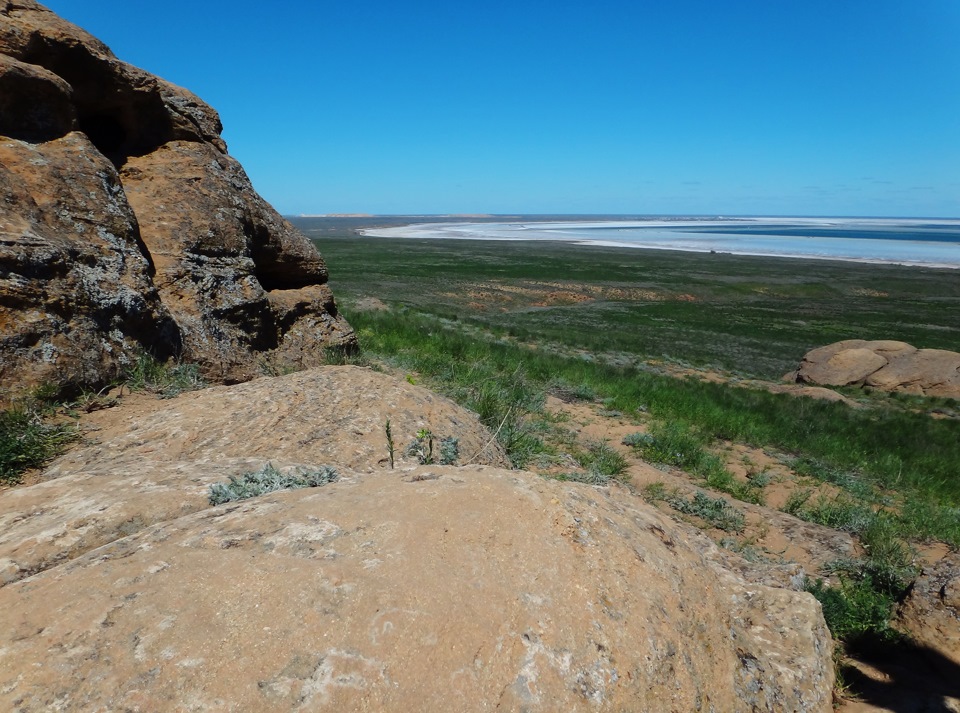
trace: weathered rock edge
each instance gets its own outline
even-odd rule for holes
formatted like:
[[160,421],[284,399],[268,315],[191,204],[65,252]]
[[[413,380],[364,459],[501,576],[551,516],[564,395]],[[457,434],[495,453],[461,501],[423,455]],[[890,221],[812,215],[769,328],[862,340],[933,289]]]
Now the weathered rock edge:
[[75,388],[104,384],[143,349],[163,358],[175,355],[202,365],[207,377],[231,382],[252,377],[264,359],[277,365],[311,366],[321,363],[323,347],[354,347],[355,335],[339,313],[327,284],[327,268],[312,244],[258,195],[240,165],[227,154],[217,113],[191,93],[117,59],[103,43],[32,0],[0,0],[0,384],[14,392],[48,381]]
[[157,525],[0,590],[0,622],[6,638],[0,650],[0,702],[16,710],[256,710],[260,711],[601,710],[831,711],[833,675],[830,637],[811,595],[753,584],[719,566],[707,539],[671,521],[619,487],[607,489],[550,481],[529,473],[474,466],[461,468],[421,467],[405,474],[359,474],[320,489],[280,493],[199,512]]

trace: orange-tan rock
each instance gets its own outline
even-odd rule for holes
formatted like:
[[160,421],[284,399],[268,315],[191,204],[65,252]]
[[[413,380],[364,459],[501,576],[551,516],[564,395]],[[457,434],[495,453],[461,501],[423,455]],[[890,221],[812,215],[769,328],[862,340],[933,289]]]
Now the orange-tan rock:
[[163,359],[175,355],[201,364],[208,377],[225,381],[252,377],[266,354],[272,362],[309,366],[321,363],[323,347],[352,347],[356,336],[336,310],[322,259],[311,244],[255,192],[241,166],[227,154],[217,113],[189,92],[118,60],[104,44],[32,0],[0,3],[0,381],[8,391],[24,390],[43,382],[57,382],[67,390],[104,384],[143,350]]
[[[359,367],[328,367],[186,394],[167,402],[138,402],[89,415],[87,441],[53,463],[39,484],[0,491],[0,710],[408,711],[458,710],[601,711],[831,711],[833,675],[831,640],[816,601],[783,576],[782,566],[751,563],[716,547],[705,535],[658,512],[624,486],[592,487],[504,469],[505,457],[475,416],[419,387]],[[284,469],[333,465],[342,479],[319,488],[281,492],[215,507],[206,498],[209,485],[268,462]],[[403,448],[421,428],[459,438],[459,466],[419,465]],[[396,470],[389,469],[385,424],[389,417],[396,446]]]
[[420,429],[430,430],[436,438],[457,437],[461,463],[510,466],[505,454],[473,414],[425,389],[362,367],[327,367],[188,393],[168,401],[154,402],[151,410],[130,419],[117,419],[111,409],[95,414],[85,435],[87,442],[59,458],[44,473],[44,483],[0,493],[0,586],[46,568],[151,525],[208,507],[208,486],[270,463],[282,470],[309,464],[328,464],[358,472],[374,472],[390,468],[385,423],[390,418],[398,469],[418,462],[403,452]]
[[0,658],[0,705],[25,712],[47,710],[456,711],[511,710],[546,711],[831,711],[832,649],[817,603],[807,594],[753,584],[718,567],[703,551],[713,546],[622,491],[547,481],[534,474],[473,466],[468,468],[422,467],[406,473],[357,475],[315,490],[286,492],[203,510],[152,527],[0,590],[0,620],[5,637]]
[[862,340],[846,340],[810,351],[804,357],[794,377],[797,382],[830,386],[863,385],[886,391],[897,391],[921,395],[960,398],[960,353],[936,349],[918,349],[906,343],[887,340],[870,341]]
[[960,667],[960,553],[954,552],[947,555],[933,566],[927,567],[913,584],[898,612],[898,624],[921,646],[933,665],[953,682]]

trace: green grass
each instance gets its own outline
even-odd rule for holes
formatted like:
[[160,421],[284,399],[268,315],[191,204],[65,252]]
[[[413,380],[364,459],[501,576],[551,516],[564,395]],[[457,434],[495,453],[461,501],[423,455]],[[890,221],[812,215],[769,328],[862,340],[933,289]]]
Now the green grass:
[[[822,467],[849,474],[875,488],[892,492],[905,504],[918,500],[946,513],[960,505],[960,479],[956,476],[960,457],[960,423],[897,409],[874,408],[858,410],[839,404],[690,379],[679,379],[632,367],[621,367],[547,352],[462,331],[458,324],[406,308],[387,312],[353,312],[347,315],[359,333],[363,348],[427,379],[431,384],[478,412],[485,424],[497,433],[518,466],[543,448],[525,416],[541,410],[545,393],[558,379],[590,389],[624,414],[646,412],[662,425],[662,459],[672,463],[679,452],[686,467],[699,468],[709,476],[712,461],[702,454],[703,444],[717,438],[778,450],[819,463]],[[686,440],[679,448],[671,439]],[[701,464],[690,467],[690,456]]]
[[52,422],[51,411],[41,401],[27,400],[0,412],[0,483],[14,484],[20,482],[23,472],[29,469],[39,467],[60,453],[66,445],[78,438],[77,428],[71,424]]
[[744,530],[746,523],[743,513],[732,506],[722,497],[712,498],[702,491],[698,491],[691,497],[684,496],[679,490],[666,488],[663,483],[654,483],[645,487],[643,491],[644,498],[652,502],[663,501],[676,511],[697,518],[707,525],[728,532],[738,533]]
[[634,448],[645,460],[675,466],[703,479],[712,488],[732,495],[740,500],[758,504],[763,502],[762,486],[752,481],[745,483],[737,480],[728,470],[719,456],[706,450],[710,440],[682,421],[658,422],[653,423],[645,439],[634,439],[638,444]]
[[185,392],[202,388],[207,385],[200,375],[198,365],[187,363],[162,363],[149,354],[143,353],[137,357],[136,361],[124,370],[120,381],[133,391],[145,391],[157,394],[161,398],[171,398]]
[[[830,261],[765,258],[547,243],[359,238],[324,229],[325,221],[304,219],[298,223],[315,241],[331,268],[331,286],[340,301],[372,296],[466,323],[476,329],[569,352],[576,350],[628,360],[666,359],[729,370],[740,374],[776,378],[796,367],[801,356],[811,348],[847,338],[900,339],[920,347],[954,349],[960,341],[960,285],[954,271]],[[590,301],[573,304],[543,300],[544,295],[556,291],[584,294]]]
[[583,470],[567,472],[554,476],[558,479],[574,481],[597,485],[607,485],[611,479],[619,479],[623,477],[629,465],[625,457],[607,443],[596,441],[588,444],[586,450],[581,450],[575,446],[570,449]]

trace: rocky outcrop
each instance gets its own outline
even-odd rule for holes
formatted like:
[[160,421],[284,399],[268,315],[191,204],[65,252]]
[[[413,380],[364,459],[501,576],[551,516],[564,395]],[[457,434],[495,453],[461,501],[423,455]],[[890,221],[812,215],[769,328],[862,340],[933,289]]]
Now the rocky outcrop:
[[[657,512],[625,487],[597,488],[494,467],[505,460],[472,415],[422,389],[358,367],[332,367],[198,392],[128,413],[98,412],[100,439],[57,460],[38,485],[0,492],[0,558],[29,565],[33,575],[0,587],[0,708],[12,710],[458,710],[831,711],[832,645],[818,605],[809,594],[768,585],[767,564],[735,565],[702,534]],[[208,484],[268,459],[281,468],[327,464],[338,467],[342,479],[321,488],[282,492],[212,508],[205,500]],[[398,451],[421,427],[460,438],[460,467],[421,465]],[[397,469],[387,464],[384,418],[390,418],[398,450]]]
[[253,376],[261,359],[307,367],[321,361],[324,346],[354,346],[354,333],[338,313],[328,286],[325,264],[313,246],[255,192],[241,166],[227,154],[217,113],[189,92],[118,60],[104,44],[31,0],[0,2],[0,382],[23,387],[52,380],[71,387],[104,383],[137,353],[146,350],[161,358],[176,356],[200,363],[210,378],[235,381]]
[[955,681],[957,673],[960,669],[960,553],[954,552],[947,555],[937,563],[924,569],[919,578],[912,584],[907,596],[898,611],[898,621],[900,628],[907,633],[922,647],[934,666],[951,681]]
[[903,342],[884,340],[877,341],[847,340],[809,351],[804,357],[797,371],[790,377],[798,382],[831,386],[859,385],[886,391],[895,391],[921,395],[960,398],[960,353],[936,349],[918,349]]

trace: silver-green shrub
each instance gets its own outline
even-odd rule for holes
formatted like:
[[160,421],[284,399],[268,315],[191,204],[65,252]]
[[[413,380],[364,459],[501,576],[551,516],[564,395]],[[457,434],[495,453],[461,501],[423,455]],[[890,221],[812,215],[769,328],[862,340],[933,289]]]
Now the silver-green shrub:
[[211,505],[218,505],[229,502],[241,500],[284,489],[293,489],[319,486],[336,481],[340,476],[333,467],[323,466],[316,468],[303,469],[299,472],[284,474],[277,470],[270,462],[257,471],[249,472],[237,476],[231,475],[228,483],[215,483],[210,486],[209,501]]

